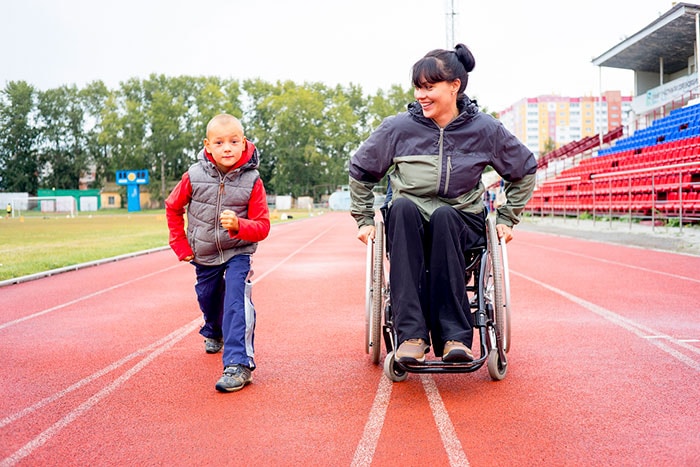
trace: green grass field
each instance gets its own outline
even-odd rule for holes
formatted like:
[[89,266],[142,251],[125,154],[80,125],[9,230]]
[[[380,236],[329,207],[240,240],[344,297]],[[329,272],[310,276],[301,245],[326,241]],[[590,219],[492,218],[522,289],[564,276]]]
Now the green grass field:
[[[77,217],[29,215],[18,218],[0,218],[0,281],[6,280],[59,268],[164,246],[168,246],[168,232],[164,210],[144,211],[129,214],[126,210],[116,210],[91,213],[80,213]],[[291,212],[293,219],[305,217],[308,212]],[[279,222],[280,215],[273,211],[271,218],[273,222]]]

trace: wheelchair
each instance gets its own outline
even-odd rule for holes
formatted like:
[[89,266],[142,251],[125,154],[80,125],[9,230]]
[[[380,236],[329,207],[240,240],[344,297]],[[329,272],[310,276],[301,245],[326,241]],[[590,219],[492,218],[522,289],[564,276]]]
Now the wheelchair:
[[472,249],[467,252],[467,266],[465,272],[465,280],[469,309],[464,311],[473,314],[474,335],[478,336],[479,354],[470,362],[444,362],[440,359],[427,359],[420,363],[401,363],[394,358],[394,351],[399,345],[392,314],[389,275],[389,262],[385,247],[386,241],[383,221],[377,221],[375,225],[375,239],[367,242],[365,297],[366,324],[365,329],[365,349],[373,364],[380,364],[381,340],[385,343],[386,353],[383,365],[384,374],[393,382],[405,381],[409,373],[464,373],[477,371],[486,363],[490,377],[495,381],[501,381],[507,374],[507,354],[510,348],[510,286],[506,242],[499,239],[496,230],[494,217],[490,214],[486,220],[486,246]]

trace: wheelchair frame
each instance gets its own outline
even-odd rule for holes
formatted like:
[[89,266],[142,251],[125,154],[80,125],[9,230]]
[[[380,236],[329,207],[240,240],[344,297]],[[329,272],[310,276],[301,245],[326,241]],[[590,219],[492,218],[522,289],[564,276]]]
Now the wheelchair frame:
[[498,239],[493,216],[488,216],[486,222],[486,246],[469,250],[465,275],[467,293],[473,294],[469,304],[469,312],[473,313],[474,331],[478,331],[480,355],[471,362],[454,363],[428,359],[421,363],[400,363],[394,357],[394,350],[398,345],[391,307],[389,277],[389,263],[385,248],[384,224],[381,220],[375,223],[375,238],[367,243],[366,282],[366,351],[371,357],[372,363],[379,364],[382,336],[387,350],[383,366],[385,375],[394,382],[404,381],[410,373],[463,373],[476,371],[486,363],[490,377],[494,380],[502,380],[507,374],[507,360],[506,355],[510,348],[510,286],[506,242]]

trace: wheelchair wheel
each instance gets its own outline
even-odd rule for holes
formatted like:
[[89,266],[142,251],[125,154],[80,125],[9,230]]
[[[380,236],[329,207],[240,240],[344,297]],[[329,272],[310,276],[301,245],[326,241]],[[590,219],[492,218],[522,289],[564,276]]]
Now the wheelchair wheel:
[[384,275],[384,230],[382,221],[378,221],[375,226],[375,237],[373,241],[373,246],[371,270],[371,301],[366,325],[367,327],[367,351],[371,356],[372,363],[378,364],[379,360],[381,348],[381,323],[383,299]]
[[504,350],[506,353],[510,350],[511,338],[511,297],[510,290],[509,271],[507,249],[505,240],[504,242],[499,242],[501,249],[501,259],[503,266],[503,286],[504,304],[503,302],[506,324],[506,333],[504,345]]
[[401,382],[407,379],[408,373],[405,371],[397,368],[395,364],[394,352],[392,351],[387,354],[387,355],[384,361],[384,373],[391,381],[396,382]]
[[487,221],[487,242],[489,253],[489,264],[490,268],[489,273],[486,278],[487,282],[487,297],[491,298],[494,311],[493,321],[497,332],[496,339],[498,348],[503,349],[505,353],[509,350],[510,332],[510,321],[509,310],[506,306],[504,299],[504,264],[503,266],[501,243],[498,237],[494,219],[490,218]]
[[364,343],[365,353],[370,354],[370,327],[372,308],[372,279],[374,242],[368,239],[367,244],[365,282],[365,339]]
[[488,353],[487,365],[488,371],[491,378],[495,381],[499,381],[504,379],[506,375],[507,371],[507,362],[502,361],[499,354],[499,350],[493,349]]

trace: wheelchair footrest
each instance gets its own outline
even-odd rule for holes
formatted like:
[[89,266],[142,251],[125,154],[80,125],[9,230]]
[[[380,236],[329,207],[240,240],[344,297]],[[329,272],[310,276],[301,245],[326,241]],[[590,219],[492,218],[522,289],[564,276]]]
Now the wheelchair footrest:
[[483,356],[470,362],[461,362],[457,363],[449,362],[444,362],[441,360],[427,360],[421,363],[408,363],[395,362],[395,366],[405,371],[412,373],[463,373],[476,371],[481,368],[487,359],[487,356]]

